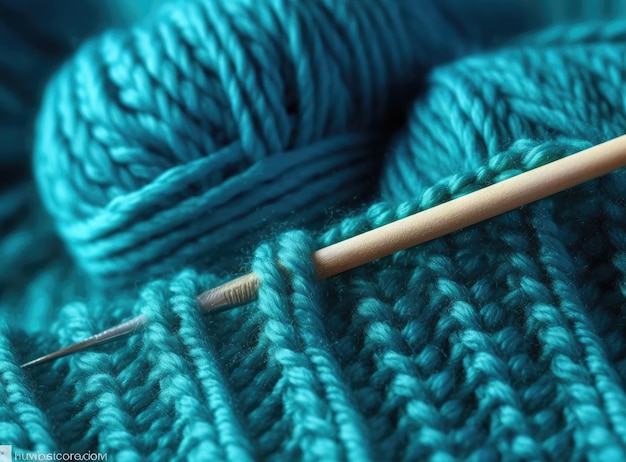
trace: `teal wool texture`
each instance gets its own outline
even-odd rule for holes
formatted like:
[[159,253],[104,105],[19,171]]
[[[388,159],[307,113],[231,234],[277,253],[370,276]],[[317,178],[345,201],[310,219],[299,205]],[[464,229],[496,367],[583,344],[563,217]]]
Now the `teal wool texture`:
[[[427,68],[475,48],[482,40],[481,25],[493,20],[493,12],[462,28],[455,27],[463,18],[456,2],[375,1],[353,2],[316,1],[301,5],[296,2],[238,0],[234,2],[174,2],[152,21],[129,32],[112,32],[85,46],[61,71],[48,90],[40,119],[34,166],[44,200],[72,254],[86,271],[110,285],[127,284],[129,272],[158,277],[183,264],[205,262],[226,264],[222,257],[241,257],[241,249],[251,250],[269,224],[273,229],[282,221],[307,225],[334,207],[375,188],[372,178],[386,139],[419,88],[419,78]],[[501,20],[520,27],[507,16]]]
[[[37,122],[33,164],[39,195],[51,218],[43,214],[31,187],[1,195],[0,292],[0,444],[12,444],[14,452],[101,452],[114,461],[171,460],[409,460],[625,460],[626,452],[626,174],[623,170],[481,224],[319,282],[309,257],[313,251],[625,133],[626,22],[568,25],[520,36],[539,16],[526,3],[439,1],[178,1],[168,3],[160,12],[128,30],[110,31],[83,44],[49,82]],[[77,341],[139,313],[151,320],[145,331],[129,339],[26,371],[18,366],[25,360]],[[199,293],[251,269],[262,279],[258,300],[245,307],[202,316],[194,299]]]

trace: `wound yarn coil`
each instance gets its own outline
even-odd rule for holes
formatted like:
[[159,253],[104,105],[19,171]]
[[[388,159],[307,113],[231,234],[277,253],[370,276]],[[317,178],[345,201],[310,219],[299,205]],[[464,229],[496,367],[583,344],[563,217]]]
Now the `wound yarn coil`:
[[[40,118],[35,157],[35,171],[42,197],[71,253],[86,272],[109,287],[123,284],[128,273],[142,274],[142,280],[167,273],[184,264],[230,267],[270,229],[276,232],[279,222],[306,225],[336,207],[367,198],[374,188],[381,147],[404,112],[407,103],[420,89],[424,70],[523,27],[525,15],[515,16],[517,9],[482,1],[483,8],[469,8],[457,1],[315,1],[311,2],[234,0],[174,2],[149,21],[127,32],[111,32],[85,45],[54,79],[46,94]],[[485,31],[485,24],[495,24],[510,23],[506,33],[495,26]]]
[[623,134],[626,120],[620,95],[625,87],[621,80],[621,57],[626,50],[623,22],[617,21],[605,27],[584,25],[554,27],[521,40],[523,45],[504,50],[489,58],[489,66],[485,65],[485,56],[471,57],[449,66],[441,66],[429,75],[426,81],[426,95],[415,102],[408,114],[406,127],[389,149],[381,176],[383,197],[394,202],[416,197],[433,184],[460,171],[475,171],[512,142],[526,143],[528,139],[535,140],[570,138],[596,144]]

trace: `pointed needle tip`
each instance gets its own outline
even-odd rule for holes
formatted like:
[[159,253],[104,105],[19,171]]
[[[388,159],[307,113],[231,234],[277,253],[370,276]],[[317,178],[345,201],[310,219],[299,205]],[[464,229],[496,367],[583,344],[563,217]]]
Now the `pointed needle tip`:
[[54,360],[91,347],[112,341],[128,335],[136,333],[148,323],[146,316],[140,315],[125,322],[94,335],[84,340],[40,357],[25,363],[20,366],[23,370],[40,364]]

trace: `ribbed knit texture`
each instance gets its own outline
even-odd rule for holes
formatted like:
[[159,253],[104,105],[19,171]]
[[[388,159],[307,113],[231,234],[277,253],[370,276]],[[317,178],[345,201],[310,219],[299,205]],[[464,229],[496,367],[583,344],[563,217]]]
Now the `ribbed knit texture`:
[[[467,2],[366,1],[325,2],[179,1],[129,31],[110,32],[85,44],[49,84],[38,121],[34,163],[40,196],[52,218],[41,215],[32,187],[14,188],[2,195],[0,261],[0,444],[12,444],[15,451],[103,452],[114,461],[171,460],[623,460],[626,456],[626,299],[626,172],[620,171],[497,218],[320,282],[308,257],[312,251],[625,133],[626,22],[561,26],[524,37],[513,36],[529,25],[519,9],[496,11],[485,1],[457,10]],[[145,313],[151,323],[141,335],[24,372],[21,362],[86,337],[131,316]],[[249,269],[262,278],[259,300],[245,307],[202,317],[194,296]]]

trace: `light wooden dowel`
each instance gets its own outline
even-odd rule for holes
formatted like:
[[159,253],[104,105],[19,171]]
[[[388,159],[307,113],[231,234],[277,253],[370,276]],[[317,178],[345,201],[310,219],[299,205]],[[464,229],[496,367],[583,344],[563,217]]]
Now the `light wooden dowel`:
[[320,279],[330,277],[394,253],[429,241],[562,191],[620,168],[626,166],[626,135],[624,135],[495,184],[389,224],[319,250],[311,255]]
[[[549,196],[626,166],[626,135],[624,135],[466,195],[316,251],[311,256],[319,279],[327,278],[397,252],[429,241]],[[199,306],[205,310],[242,304],[254,300],[260,282],[256,274],[250,273],[205,292],[198,297]]]

